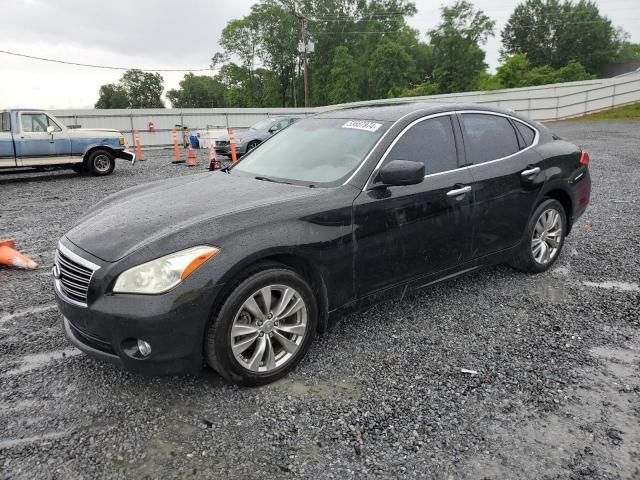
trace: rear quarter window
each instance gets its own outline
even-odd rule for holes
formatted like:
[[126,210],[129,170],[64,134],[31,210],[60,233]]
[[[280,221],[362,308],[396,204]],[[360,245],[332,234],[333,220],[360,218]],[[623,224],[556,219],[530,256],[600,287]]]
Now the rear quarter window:
[[10,132],[11,130],[10,113],[8,112],[2,112],[1,117],[0,127],[0,131],[6,132]]
[[532,145],[534,141],[536,132],[530,127],[518,121],[513,122],[521,136],[524,142],[524,146],[527,147]]
[[498,159],[517,153],[520,149],[515,129],[508,118],[496,115],[486,114],[462,114],[462,121],[465,136],[464,140],[468,159],[471,163],[476,164]]

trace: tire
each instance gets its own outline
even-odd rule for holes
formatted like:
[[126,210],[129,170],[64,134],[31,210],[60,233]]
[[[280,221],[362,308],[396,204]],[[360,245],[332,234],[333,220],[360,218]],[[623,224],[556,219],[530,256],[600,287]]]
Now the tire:
[[254,140],[248,143],[246,148],[245,155],[247,154],[254,149],[259,146],[261,142],[258,140]]
[[566,236],[567,226],[566,213],[561,203],[554,199],[546,199],[539,204],[531,217],[519,251],[512,266],[526,272],[533,273],[540,273],[548,270],[557,260],[561,252]]
[[115,158],[108,150],[95,150],[88,155],[86,162],[88,170],[95,176],[106,176],[111,174],[115,167]]
[[[207,363],[228,381],[247,386],[263,385],[282,378],[298,364],[310,347],[317,328],[318,316],[317,302],[309,285],[299,274],[280,264],[267,263],[257,266],[235,285],[213,317],[205,336],[204,352]],[[285,289],[295,293],[287,300],[284,295]],[[287,313],[297,307],[299,302],[303,304],[288,316]],[[270,299],[270,308],[265,308],[266,299]],[[271,293],[265,297],[260,293],[267,290]],[[238,333],[232,337],[232,331]]]

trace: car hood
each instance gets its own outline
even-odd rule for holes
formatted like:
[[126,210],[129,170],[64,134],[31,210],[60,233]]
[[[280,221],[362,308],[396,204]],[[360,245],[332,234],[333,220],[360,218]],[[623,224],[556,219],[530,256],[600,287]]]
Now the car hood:
[[[257,210],[274,204],[320,195],[323,189],[318,189],[256,180],[252,178],[216,172],[185,176],[146,184],[128,189],[108,197],[94,206],[66,235],[67,239],[80,248],[107,262],[114,262],[162,238],[188,231],[191,239],[198,230],[195,226],[205,223],[218,223],[208,231],[224,230],[229,234],[223,220],[236,213],[251,211],[259,218]],[[207,238],[207,243],[212,242],[216,238]],[[194,245],[184,245],[185,249]]]

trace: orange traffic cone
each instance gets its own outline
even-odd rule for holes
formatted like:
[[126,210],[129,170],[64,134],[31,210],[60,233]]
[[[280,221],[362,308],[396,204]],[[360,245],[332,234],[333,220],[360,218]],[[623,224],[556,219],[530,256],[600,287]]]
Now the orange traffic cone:
[[189,145],[189,150],[188,159],[186,164],[188,167],[192,167],[197,166],[197,164],[195,152],[191,145]]
[[15,242],[12,240],[0,240],[0,264],[7,265],[7,266],[25,269],[35,269],[39,266],[33,260],[15,250]]

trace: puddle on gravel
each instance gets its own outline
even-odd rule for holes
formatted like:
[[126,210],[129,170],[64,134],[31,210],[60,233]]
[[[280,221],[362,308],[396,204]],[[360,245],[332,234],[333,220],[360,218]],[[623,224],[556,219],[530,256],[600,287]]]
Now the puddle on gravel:
[[535,291],[538,295],[538,296],[547,301],[554,304],[561,303],[565,301],[567,297],[567,293],[563,288],[547,284],[543,284],[535,287]]
[[600,288],[612,290],[619,290],[627,292],[633,292],[640,293],[640,285],[634,282],[607,281],[603,282],[595,282],[583,281],[582,283],[586,286],[597,288]]
[[35,354],[25,356],[19,359],[20,364],[17,368],[7,371],[4,376],[14,375],[24,373],[45,366],[52,361],[75,356],[82,353],[80,350],[73,348],[66,349]]
[[581,382],[565,393],[570,399],[558,412],[525,417],[523,411],[492,425],[485,435],[491,440],[489,451],[472,456],[458,466],[459,476],[474,478],[563,478],[581,472],[590,472],[589,478],[638,478],[637,453],[640,449],[640,425],[636,410],[636,393],[640,387],[638,368],[640,361],[640,338],[635,338],[625,347],[600,346],[590,349],[590,354],[599,361],[597,366],[579,368]]
[[17,439],[8,439],[4,440],[0,439],[0,450],[17,446],[26,445],[38,442],[45,442],[49,440],[54,440],[70,435],[73,431],[65,431],[61,432],[55,432],[23,438]]
[[553,274],[557,276],[568,276],[570,273],[570,268],[567,266],[560,266],[555,268],[550,272]]
[[0,325],[8,321],[18,318],[30,315],[34,315],[40,313],[46,312],[52,310],[56,308],[56,303],[47,305],[29,308],[21,310],[15,311],[11,313],[0,316]]
[[360,385],[351,381],[335,381],[321,380],[304,382],[286,379],[271,385],[268,385],[261,388],[273,388],[297,397],[308,397],[321,400],[334,399],[343,399],[356,400],[362,396],[362,389]]

